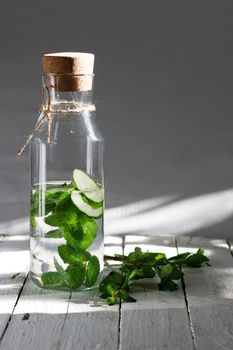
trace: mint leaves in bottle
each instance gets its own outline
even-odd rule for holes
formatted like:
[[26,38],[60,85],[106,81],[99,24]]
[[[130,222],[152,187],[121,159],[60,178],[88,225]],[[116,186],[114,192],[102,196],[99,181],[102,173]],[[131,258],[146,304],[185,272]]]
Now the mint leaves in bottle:
[[81,287],[86,288],[92,287],[98,279],[100,272],[103,268],[103,250],[102,223],[104,196],[103,187],[81,170],[75,169],[73,172],[73,181],[62,183],[64,184],[51,183],[44,186],[37,185],[32,188],[31,203],[31,224],[34,232],[31,236],[32,254],[32,275],[42,287],[53,288],[65,288],[76,289]]

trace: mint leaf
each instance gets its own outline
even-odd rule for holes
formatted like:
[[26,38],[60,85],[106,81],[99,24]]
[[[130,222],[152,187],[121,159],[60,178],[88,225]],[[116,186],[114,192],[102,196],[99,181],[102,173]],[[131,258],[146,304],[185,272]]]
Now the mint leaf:
[[191,254],[190,252],[186,252],[186,253],[179,254],[176,256],[174,256],[170,258],[169,259],[170,262],[181,265],[186,263],[187,259]]
[[76,249],[80,249],[79,244],[75,236],[75,232],[71,229],[70,228],[68,224],[64,224],[66,225],[63,225],[62,230],[64,237],[68,245]]
[[82,250],[78,248],[74,248],[68,245],[62,245],[58,247],[58,252],[60,256],[64,263],[73,264],[79,264],[84,262],[88,260],[90,256],[90,254],[86,251]]
[[98,277],[100,272],[100,268],[99,259],[95,256],[91,256],[87,264],[86,271],[86,277],[84,285],[87,287],[90,287],[94,285],[97,280]]
[[158,270],[159,277],[162,279],[165,279],[170,278],[168,277],[172,274],[173,270],[173,266],[169,263],[163,266],[160,266]]
[[67,274],[67,282],[68,286],[72,289],[76,289],[80,287],[83,283],[85,278],[85,269],[82,263],[78,265],[69,265],[67,269],[65,270]]
[[166,259],[166,255],[163,253],[155,253],[154,255],[156,256],[154,256],[156,261],[158,261]]
[[62,275],[58,272],[54,272],[56,271],[52,272],[47,272],[42,274],[41,278],[42,282],[45,287],[61,287],[64,283],[64,279]]
[[31,213],[30,218],[30,223],[32,228],[35,228],[37,226],[34,214]]
[[45,215],[47,215],[55,209],[56,205],[57,204],[53,201],[51,202],[46,202],[45,205]]
[[145,278],[153,278],[156,274],[154,268],[150,266],[145,266],[143,269],[143,274]]
[[140,260],[144,258],[144,256],[140,247],[136,247],[135,250],[135,258],[138,260]]
[[37,211],[39,206],[39,192],[34,192],[36,193],[32,193],[30,199],[30,207],[31,211]]
[[59,227],[63,233],[64,237],[69,245],[75,248],[85,250],[90,246],[96,237],[98,229],[97,223],[91,218],[80,212],[72,202],[69,193],[64,193],[61,197],[57,204],[55,212],[45,218],[46,223],[52,226]]
[[116,304],[120,302],[120,300],[128,302],[133,302],[137,301],[128,294],[129,288],[127,277],[128,276],[122,276],[119,272],[113,271],[108,274],[109,275],[104,278],[100,284],[99,288],[102,293],[100,297],[107,300],[108,304],[112,305]]
[[59,198],[58,203],[57,201],[56,212],[58,213],[70,211],[71,208],[71,210],[73,209],[72,206],[71,196],[70,193],[68,193],[64,192]]
[[97,235],[98,230],[98,226],[94,219],[88,218],[82,218],[84,219],[80,220],[80,224],[79,228],[81,233],[79,240],[79,244],[81,249],[87,249],[92,243],[96,237]]
[[136,279],[134,280],[140,279],[144,277],[144,274],[142,270],[137,268],[135,268],[126,275],[127,282],[131,280]]
[[77,226],[78,219],[79,213],[77,209],[72,202],[71,199],[70,193],[62,193],[62,195],[60,196],[56,206],[55,212],[50,216],[47,217],[46,220],[49,224],[49,221],[54,224],[62,228],[65,224],[66,225],[71,229],[75,229]]
[[62,275],[64,275],[65,272],[63,268],[58,262],[56,258],[54,256],[54,265],[57,271]]
[[113,286],[120,287],[123,283],[123,278],[121,274],[121,273],[115,271],[111,271],[101,282],[99,288],[102,293],[107,293],[107,288],[108,284],[112,284]]
[[170,279],[167,279],[160,282],[158,286],[160,290],[166,291],[164,290],[174,291],[178,289],[178,285]]
[[98,230],[98,226],[94,220],[90,218],[86,217],[81,217],[83,218],[80,218],[78,223],[76,229],[72,229],[69,225],[64,225],[63,228],[64,237],[69,245],[75,248],[79,248],[85,250],[90,246],[96,237]]
[[39,207],[41,210],[46,215],[55,210],[56,205],[60,198],[64,192],[58,187],[59,188],[54,188],[54,187],[49,190],[47,189],[51,186],[47,185],[45,190],[42,186],[38,186],[36,191],[35,192],[31,194],[30,203],[30,205],[31,211],[35,213],[33,214],[38,216],[39,211]]
[[110,296],[106,298],[107,301],[110,306],[111,304],[111,306],[116,304],[120,301],[119,300],[116,296],[112,295],[114,296]]
[[48,232],[45,234],[45,238],[62,238],[63,236],[62,232],[60,231],[62,230],[57,229],[56,230],[52,230]]
[[64,218],[57,214],[52,214],[48,216],[44,219],[45,223],[51,226],[57,227],[61,226],[64,221]]
[[160,278],[161,282],[159,284],[159,289],[162,290],[168,290],[173,291],[178,289],[178,287],[176,283],[172,280],[176,280],[181,278],[182,274],[178,268],[170,263],[167,264],[163,266],[160,266],[157,268],[158,274]]
[[182,278],[184,274],[181,270],[179,266],[175,265],[173,265],[173,271],[171,275],[170,274],[170,279],[174,280],[178,280]]
[[118,294],[121,300],[127,302],[136,302],[136,299],[135,299],[128,294],[129,293],[124,290],[120,290]]
[[53,272],[43,273],[41,277],[42,282],[44,286],[55,287],[68,287],[72,289],[75,289],[80,287],[83,283],[85,276],[85,269],[83,264],[75,265],[69,265],[67,269],[65,271],[63,268],[58,262],[54,256],[54,264],[57,271],[58,272]]
[[188,257],[186,261],[186,264],[190,266],[195,267],[197,268],[201,266],[202,263],[210,261],[209,260],[203,253],[204,251],[200,249],[199,249],[196,254],[194,254]]
[[58,202],[55,211],[54,211],[48,216],[45,219],[46,224],[53,226],[62,228],[64,225],[68,225],[71,228],[75,228],[77,225],[77,220],[78,220],[77,216],[77,212],[75,208],[72,204],[70,199],[70,195],[66,193],[65,194],[63,193]]

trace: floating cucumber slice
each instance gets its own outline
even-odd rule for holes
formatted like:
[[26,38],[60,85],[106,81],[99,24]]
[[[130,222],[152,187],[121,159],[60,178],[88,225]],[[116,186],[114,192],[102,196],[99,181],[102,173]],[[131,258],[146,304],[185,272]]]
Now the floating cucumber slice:
[[84,213],[90,217],[92,217],[96,218],[101,216],[103,211],[102,207],[100,208],[94,208],[84,200],[82,196],[79,192],[80,191],[72,191],[71,195],[71,199],[75,205],[80,211]]
[[104,196],[103,189],[89,176],[86,173],[79,169],[75,169],[73,172],[73,178],[75,183],[77,187],[86,197],[94,202],[98,203],[103,201]]

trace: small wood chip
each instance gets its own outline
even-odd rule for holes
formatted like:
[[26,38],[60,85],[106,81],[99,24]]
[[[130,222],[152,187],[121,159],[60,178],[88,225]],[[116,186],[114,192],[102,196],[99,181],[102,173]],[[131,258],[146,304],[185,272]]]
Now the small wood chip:
[[15,279],[20,273],[14,273],[16,274],[12,275],[11,279]]
[[25,313],[22,319],[22,321],[27,320],[30,318],[30,314],[29,313]]

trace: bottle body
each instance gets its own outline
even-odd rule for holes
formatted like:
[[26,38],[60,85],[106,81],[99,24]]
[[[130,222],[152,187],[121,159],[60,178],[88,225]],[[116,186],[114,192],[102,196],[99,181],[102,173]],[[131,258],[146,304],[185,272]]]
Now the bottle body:
[[96,125],[96,118],[91,99],[91,92],[76,93],[72,92],[61,93],[51,88],[44,104],[46,108],[39,118],[40,125],[31,142],[30,148],[31,160],[31,211],[30,215],[31,227],[30,238],[31,260],[31,275],[34,281],[42,287],[68,289],[89,288],[95,285],[103,268],[103,220],[104,198],[103,165],[103,139]]

